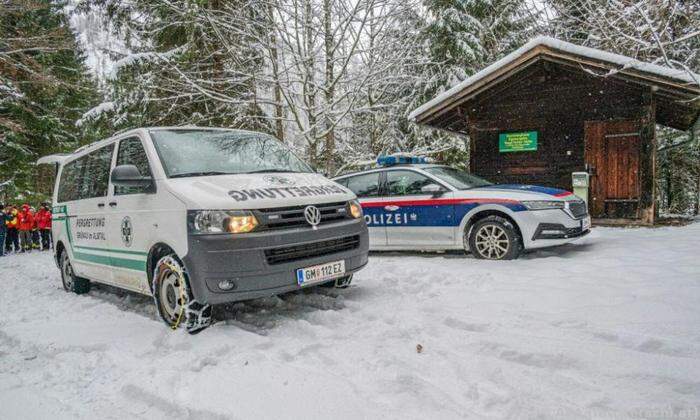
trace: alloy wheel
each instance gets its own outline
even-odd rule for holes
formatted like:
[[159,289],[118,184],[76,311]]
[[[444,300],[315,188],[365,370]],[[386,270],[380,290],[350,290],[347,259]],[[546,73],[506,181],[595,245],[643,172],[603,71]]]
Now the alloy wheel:
[[475,242],[477,249],[476,251],[485,258],[490,259],[501,259],[508,253],[510,246],[510,242],[507,234],[503,228],[495,224],[487,224],[479,228],[476,234]]

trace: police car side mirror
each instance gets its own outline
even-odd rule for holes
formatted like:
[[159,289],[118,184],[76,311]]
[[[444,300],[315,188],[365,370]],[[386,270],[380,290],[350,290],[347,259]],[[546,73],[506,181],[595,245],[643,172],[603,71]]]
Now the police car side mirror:
[[436,184],[429,184],[422,187],[421,190],[422,193],[431,195],[436,196],[442,195],[445,191],[442,187]]
[[119,165],[112,170],[110,179],[112,183],[117,186],[128,187],[146,187],[152,185],[152,177],[143,176],[135,165]]

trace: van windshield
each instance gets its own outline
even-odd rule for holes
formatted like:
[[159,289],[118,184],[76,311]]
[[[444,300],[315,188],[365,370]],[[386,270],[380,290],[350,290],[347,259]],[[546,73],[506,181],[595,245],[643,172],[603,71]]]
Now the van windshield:
[[152,130],[150,133],[168,178],[216,175],[274,172],[312,172],[311,168],[297,157],[289,148],[273,137],[265,134],[245,131],[191,130]]
[[433,167],[425,168],[425,171],[437,177],[460,190],[482,187],[492,185],[492,183],[476,176],[455,168],[444,166]]

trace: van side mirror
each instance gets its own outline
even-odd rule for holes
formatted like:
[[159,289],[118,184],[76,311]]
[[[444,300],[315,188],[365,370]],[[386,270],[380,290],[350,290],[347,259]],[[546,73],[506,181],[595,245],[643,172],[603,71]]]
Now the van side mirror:
[[151,186],[153,181],[150,176],[143,176],[135,165],[120,165],[113,168],[110,178],[113,185],[127,187],[144,187]]
[[430,184],[426,185],[421,188],[421,192],[425,194],[429,194],[433,196],[438,196],[442,195],[445,191],[444,188],[436,184]]

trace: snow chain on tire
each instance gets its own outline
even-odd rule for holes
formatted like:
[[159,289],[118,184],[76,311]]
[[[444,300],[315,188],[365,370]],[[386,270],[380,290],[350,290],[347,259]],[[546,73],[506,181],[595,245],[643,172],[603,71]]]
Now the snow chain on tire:
[[[180,310],[174,323],[170,327],[174,330],[178,329],[183,320],[185,320],[185,327],[188,333],[193,334],[198,332],[208,327],[211,323],[211,306],[207,304],[201,304],[194,299],[187,287],[187,277],[180,263],[171,255],[160,259],[153,273],[152,290],[154,297],[162,279],[163,273],[161,269],[164,266],[177,276],[179,281],[179,288],[180,299],[184,302],[180,306]],[[161,305],[156,299],[156,306],[160,316],[165,319]],[[165,297],[159,295],[160,299],[164,299]]]

